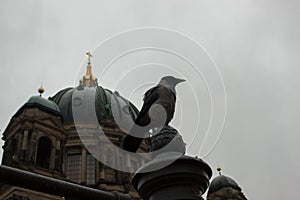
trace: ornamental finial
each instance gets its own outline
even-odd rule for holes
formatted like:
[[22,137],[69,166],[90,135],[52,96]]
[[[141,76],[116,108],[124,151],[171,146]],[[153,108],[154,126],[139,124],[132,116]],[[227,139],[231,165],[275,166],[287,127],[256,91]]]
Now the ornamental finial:
[[42,95],[43,94],[45,90],[42,85],[43,85],[41,81],[41,85],[38,89],[38,91],[40,95],[41,97]]
[[91,56],[92,57],[94,56],[91,53],[91,51],[89,51],[85,54],[88,56],[88,64],[86,68],[86,75],[81,78],[79,82],[81,84],[79,85],[90,87],[98,86],[97,79],[97,78],[92,75]]
[[88,54],[88,65],[92,64],[91,63],[90,60],[91,56],[92,58],[93,56],[89,50],[86,54],[87,56]]
[[217,166],[217,172],[218,170],[220,177],[222,175],[221,172],[222,168],[219,166]]

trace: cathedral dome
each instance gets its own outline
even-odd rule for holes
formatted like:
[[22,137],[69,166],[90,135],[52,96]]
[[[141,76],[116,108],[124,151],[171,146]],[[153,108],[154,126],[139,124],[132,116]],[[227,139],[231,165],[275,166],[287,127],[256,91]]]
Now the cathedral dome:
[[[52,101],[57,104],[62,114],[63,123],[74,123],[75,120],[73,115],[74,113],[73,109],[77,106],[83,105],[86,109],[82,109],[80,113],[80,119],[85,120],[79,122],[90,122],[94,120],[90,118],[93,114],[94,111],[97,117],[97,121],[100,122],[105,119],[110,119],[116,121],[116,117],[126,121],[127,116],[134,120],[138,114],[137,108],[130,102],[124,98],[120,96],[118,92],[113,92],[109,90],[97,85],[92,87],[89,87],[83,85],[73,88],[67,88],[60,91],[52,97],[48,99]],[[94,104],[94,108],[90,105]]]
[[236,190],[241,191],[241,189],[237,183],[231,178],[227,176],[221,175],[213,179],[210,185],[208,192],[208,194],[215,192],[225,187],[231,187]]
[[92,57],[91,52],[88,52],[88,64],[86,68],[86,74],[81,78],[79,82],[79,86],[74,88],[69,87],[64,89],[60,91],[52,97],[48,98],[56,104],[57,104],[60,110],[62,115],[63,123],[72,123],[76,122],[85,123],[95,123],[95,116],[98,123],[102,122],[107,119],[111,120],[115,122],[119,122],[118,125],[126,125],[127,129],[132,123],[138,114],[139,112],[135,106],[130,102],[124,98],[117,92],[113,92],[98,85],[98,80],[92,73],[92,68],[90,58]]

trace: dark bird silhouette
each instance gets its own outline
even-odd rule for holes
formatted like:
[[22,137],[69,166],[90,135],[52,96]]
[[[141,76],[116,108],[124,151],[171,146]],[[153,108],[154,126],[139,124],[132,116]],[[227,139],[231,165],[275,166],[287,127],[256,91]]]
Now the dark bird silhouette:
[[184,79],[179,79],[172,76],[164,76],[160,81],[157,86],[151,88],[145,93],[144,98],[144,103],[140,112],[135,121],[135,123],[126,137],[123,143],[123,149],[132,152],[136,152],[140,145],[143,139],[150,129],[157,127],[161,127],[168,124],[172,119],[174,115],[175,109],[176,96],[176,92],[175,88],[178,83],[185,81]]

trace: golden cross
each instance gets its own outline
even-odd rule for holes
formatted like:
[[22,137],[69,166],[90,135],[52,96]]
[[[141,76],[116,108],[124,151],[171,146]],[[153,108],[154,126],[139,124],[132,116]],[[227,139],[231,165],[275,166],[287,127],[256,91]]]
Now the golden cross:
[[92,64],[90,62],[90,58],[93,57],[93,56],[89,50],[86,54],[87,56],[88,54],[88,65]]

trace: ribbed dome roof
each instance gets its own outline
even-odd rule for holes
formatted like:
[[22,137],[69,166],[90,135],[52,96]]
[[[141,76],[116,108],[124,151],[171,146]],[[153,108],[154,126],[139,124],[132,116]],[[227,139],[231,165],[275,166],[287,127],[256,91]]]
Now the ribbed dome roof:
[[240,191],[241,191],[241,189],[237,183],[231,178],[227,176],[221,175],[213,179],[209,187],[208,194],[212,193],[219,190],[224,187],[228,187],[228,186]]
[[[67,88],[60,91],[55,95],[49,99],[55,102],[58,106],[61,112],[63,119],[64,123],[74,123],[74,113],[73,109],[78,106],[82,106],[85,108],[80,111],[80,116],[81,122],[90,122],[94,120],[90,117],[96,115],[91,112],[96,112],[98,122],[104,119],[110,119],[116,121],[116,117],[121,118],[123,122],[127,120],[128,116],[132,119],[129,120],[135,119],[139,112],[135,106],[116,92],[112,92],[99,86],[91,87],[80,86],[73,88]],[[96,106],[93,108],[92,103]],[[77,117],[76,121],[79,119]]]
[[57,113],[60,113],[60,110],[58,106],[52,101],[44,98],[40,96],[32,96],[25,104],[25,106],[37,106],[43,109]]

